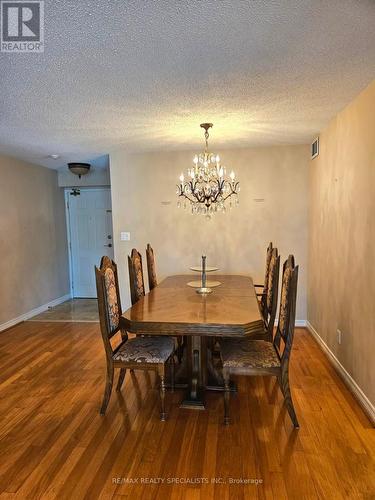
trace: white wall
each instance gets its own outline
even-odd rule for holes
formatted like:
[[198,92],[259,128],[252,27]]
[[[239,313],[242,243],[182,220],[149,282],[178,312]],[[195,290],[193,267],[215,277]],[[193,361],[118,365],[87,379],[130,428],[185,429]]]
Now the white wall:
[[[265,252],[270,239],[278,246],[283,261],[293,252],[300,267],[297,319],[306,320],[307,219],[309,146],[285,146],[276,147],[218,151],[225,166],[234,169],[241,184],[240,205],[227,214],[218,214],[210,221],[176,207],[177,200],[175,186],[181,171],[190,166],[195,151],[130,155],[123,150],[110,154],[110,163],[115,255],[119,271],[123,309],[129,307],[130,303],[127,263],[127,256],[135,246],[144,255],[146,244],[150,242],[156,253],[157,270],[159,279],[176,273],[189,273],[189,266],[199,264],[202,253],[207,255],[208,265],[217,265],[223,273],[238,273],[252,275],[256,281],[263,281]],[[131,231],[131,242],[120,242],[120,231]],[[254,202],[255,198],[265,198],[263,203]],[[161,203],[169,200],[173,203],[166,206]]]

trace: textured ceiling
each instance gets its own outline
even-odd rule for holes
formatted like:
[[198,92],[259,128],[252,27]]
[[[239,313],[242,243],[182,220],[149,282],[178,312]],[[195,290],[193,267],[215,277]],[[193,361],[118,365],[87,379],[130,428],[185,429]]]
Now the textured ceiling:
[[[0,54],[0,151],[52,167],[59,167],[67,161],[91,158],[121,147],[134,151],[184,149],[202,145],[200,121],[214,121],[211,144],[214,150],[226,147],[308,142],[328,121],[375,77],[375,2],[371,0],[217,0],[158,0],[82,0],[70,1],[46,0],[45,5],[45,52],[41,54]],[[49,153],[58,153],[62,157],[56,161],[46,158]]]

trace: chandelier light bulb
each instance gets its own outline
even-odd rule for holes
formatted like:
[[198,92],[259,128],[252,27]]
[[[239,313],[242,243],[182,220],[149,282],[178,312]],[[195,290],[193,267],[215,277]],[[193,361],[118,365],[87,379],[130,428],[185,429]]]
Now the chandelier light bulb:
[[182,172],[179,178],[182,185],[183,181],[184,183],[184,175]]
[[232,170],[230,174],[230,177],[232,181],[233,182],[235,178],[235,174],[233,170]]
[[193,162],[196,166],[198,163],[198,157],[196,154],[193,159]]

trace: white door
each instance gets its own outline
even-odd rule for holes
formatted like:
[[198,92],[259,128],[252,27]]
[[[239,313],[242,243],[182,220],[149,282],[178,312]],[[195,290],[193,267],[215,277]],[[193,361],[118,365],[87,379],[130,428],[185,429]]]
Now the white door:
[[105,188],[77,190],[80,194],[75,196],[69,193],[68,198],[71,256],[71,267],[73,296],[79,298],[93,298],[97,296],[96,289],[94,266],[99,266],[102,255],[107,255],[113,259],[113,238],[111,204],[111,197],[110,190]]

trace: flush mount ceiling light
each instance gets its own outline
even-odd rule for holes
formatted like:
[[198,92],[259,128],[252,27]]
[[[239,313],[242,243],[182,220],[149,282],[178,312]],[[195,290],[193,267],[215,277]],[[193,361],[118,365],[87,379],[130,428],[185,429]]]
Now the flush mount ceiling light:
[[[232,170],[228,178],[226,174],[226,167],[222,165],[219,156],[208,151],[208,141],[209,135],[208,130],[214,125],[211,123],[203,123],[199,126],[205,130],[205,151],[193,157],[193,166],[187,172],[187,178],[186,182],[183,172],[180,177],[180,183],[177,187],[176,194],[183,199],[183,204],[184,208],[190,207],[192,213],[203,214],[208,218],[217,211],[226,212],[226,201],[229,200],[229,208],[232,208],[233,204],[238,205],[238,194],[240,190],[239,182],[235,180],[235,174]],[[182,206],[180,201],[177,206]]]
[[73,162],[69,163],[68,162],[68,167],[71,172],[81,178],[82,175],[86,175],[89,172],[91,165],[87,163]]
[[48,157],[55,160],[61,157],[60,156],[59,154],[58,154],[50,154]]

